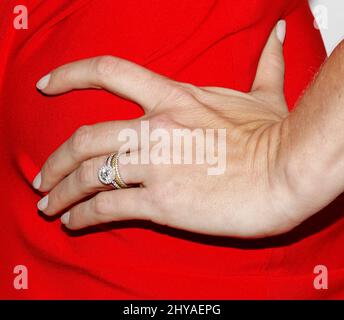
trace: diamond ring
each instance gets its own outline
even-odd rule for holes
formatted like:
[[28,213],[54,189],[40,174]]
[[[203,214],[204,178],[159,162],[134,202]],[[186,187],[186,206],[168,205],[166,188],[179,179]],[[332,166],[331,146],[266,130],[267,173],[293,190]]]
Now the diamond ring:
[[[99,180],[102,184],[107,185],[113,184],[114,181],[115,183],[115,173],[111,164],[112,155],[109,155],[107,159],[105,165],[100,168],[98,172],[98,176]],[[117,182],[115,185],[112,185],[117,189],[116,184],[117,186]]]

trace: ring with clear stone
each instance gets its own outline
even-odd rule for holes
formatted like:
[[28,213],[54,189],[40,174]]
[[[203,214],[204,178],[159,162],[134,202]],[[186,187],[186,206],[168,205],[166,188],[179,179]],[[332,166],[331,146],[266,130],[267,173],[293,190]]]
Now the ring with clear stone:
[[116,189],[120,189],[120,187],[116,181],[115,180],[115,173],[113,168],[111,164],[112,158],[114,155],[114,154],[109,156],[108,157],[104,166],[101,167],[98,172],[98,178],[100,182],[104,185],[111,185]]

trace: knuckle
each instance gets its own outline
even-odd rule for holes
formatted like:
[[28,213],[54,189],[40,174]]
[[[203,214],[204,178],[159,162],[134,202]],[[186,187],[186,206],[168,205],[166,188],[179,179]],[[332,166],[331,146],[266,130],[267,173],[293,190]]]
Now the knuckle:
[[146,188],[142,188],[140,192],[142,197],[140,200],[140,203],[139,218],[145,220],[156,222],[158,217],[159,217],[160,212],[155,205],[156,201],[153,201],[153,198],[151,192],[153,190],[149,190]]
[[95,59],[95,71],[97,75],[101,77],[103,76],[107,76],[113,74],[118,66],[120,60],[115,58],[115,57],[107,55],[108,56],[102,56]]
[[49,195],[49,204],[48,208],[50,212],[55,212],[56,210],[63,202],[64,197],[62,195],[61,191],[57,190],[53,190]]
[[148,199],[152,207],[156,208],[159,212],[165,216],[169,208],[169,202],[173,202],[175,198],[175,189],[171,189],[169,184],[171,183],[167,182],[162,189],[161,185],[157,185],[151,193]]
[[198,86],[196,86],[190,83],[179,83],[179,84],[187,93],[193,97],[197,97],[198,94],[202,92],[202,88],[201,90]]
[[155,115],[155,116],[151,118],[151,123],[152,129],[163,129],[170,130],[175,129],[180,127],[180,125],[172,119],[172,117],[167,113],[160,113],[162,114]]
[[72,208],[71,208],[69,212],[70,212],[69,225],[70,226],[74,226],[74,227],[81,224],[82,220],[82,214],[80,206],[76,206]]
[[149,209],[150,216],[148,217],[147,215],[146,219],[148,219],[156,223],[164,223],[163,219],[166,215],[165,214],[165,207],[163,203],[163,198],[162,198],[156,193],[157,189],[153,188],[152,187],[151,192],[155,192],[153,196],[151,193],[147,193],[146,198],[146,205]]
[[94,164],[95,163],[91,160],[87,160],[87,161],[82,162],[78,170],[77,171],[77,180],[80,185],[87,188],[93,186]]
[[53,156],[50,156],[45,163],[42,169],[42,180],[45,180],[45,178],[55,174],[56,169],[55,160]]
[[174,102],[175,103],[183,103],[191,100],[192,96],[189,92],[182,87],[178,85],[176,85],[171,88],[169,92],[168,99]]
[[284,65],[284,58],[280,54],[272,52],[272,53],[269,54],[269,63],[274,67],[279,69],[283,69]]
[[109,214],[109,202],[106,195],[103,193],[99,193],[93,198],[94,214],[100,217],[100,220],[104,220],[101,218]]
[[89,144],[90,139],[92,130],[91,126],[83,126],[76,130],[71,139],[71,151],[73,155],[78,156],[84,153],[87,148]]
[[168,95],[167,100],[172,102],[175,104],[173,105],[181,106],[192,105],[196,103],[197,103],[197,97],[199,94],[198,92],[200,91],[197,87],[191,84],[183,83],[177,83],[173,85],[172,85],[169,91]]
[[165,114],[159,114],[153,117],[151,120],[154,129],[157,128],[164,128],[169,125],[171,121],[168,115],[164,113]]
[[65,67],[64,67],[59,70],[55,71],[55,76],[61,80],[62,82],[67,83],[71,81],[72,76],[71,76],[73,72],[71,68]]

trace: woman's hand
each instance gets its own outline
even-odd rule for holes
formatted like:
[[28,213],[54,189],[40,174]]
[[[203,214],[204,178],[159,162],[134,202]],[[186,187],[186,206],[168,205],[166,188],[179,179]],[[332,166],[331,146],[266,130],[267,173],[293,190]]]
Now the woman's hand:
[[[144,108],[145,116],[140,119],[129,121],[115,121],[82,127],[49,157],[34,182],[34,187],[49,194],[39,202],[38,207],[47,215],[52,216],[70,209],[60,219],[69,229],[78,229],[106,222],[135,219],[142,219],[173,227],[196,232],[214,235],[242,237],[263,237],[285,232],[299,224],[304,218],[300,213],[303,209],[292,193],[287,170],[287,154],[281,147],[287,133],[283,120],[289,115],[283,94],[284,80],[284,64],[282,43],[285,35],[285,23],[281,22],[271,35],[262,55],[251,93],[247,94],[223,88],[197,87],[190,84],[175,82],[132,63],[118,58],[107,56],[79,61],[62,66],[41,80],[36,86],[47,95],[61,94],[74,89],[94,88],[105,89],[112,93],[136,102]],[[151,129],[164,128],[170,132],[174,129],[193,129],[223,128],[227,129],[226,146],[226,171],[220,175],[207,175],[206,165],[164,164],[120,164],[120,170],[123,180],[127,183],[141,184],[136,188],[114,190],[100,183],[97,174],[108,155],[119,150],[122,144],[118,138],[120,131],[130,128],[139,132],[142,120],[149,121]],[[130,150],[134,153],[140,150]]]

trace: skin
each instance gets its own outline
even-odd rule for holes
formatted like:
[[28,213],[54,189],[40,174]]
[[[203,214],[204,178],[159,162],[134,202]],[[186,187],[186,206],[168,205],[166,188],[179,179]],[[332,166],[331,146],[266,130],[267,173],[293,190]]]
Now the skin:
[[[284,70],[283,47],[274,29],[262,54],[251,93],[244,93],[224,88],[203,88],[165,78],[131,62],[114,57],[107,56],[78,61],[60,67],[51,72],[47,83],[38,85],[44,94],[53,95],[64,93],[74,89],[97,88],[136,102],[144,108],[145,114],[143,118],[130,121],[113,121],[80,128],[49,157],[34,182],[35,189],[49,194],[37,206],[48,216],[65,213],[61,219],[67,228],[75,230],[106,222],[136,219],[148,220],[172,227],[205,234],[246,238],[266,237],[287,232],[328,204],[344,190],[344,179],[337,179],[344,174],[342,157],[339,165],[336,159],[340,154],[343,158],[342,138],[328,143],[327,137],[344,135],[339,114],[343,114],[340,104],[343,98],[343,86],[336,82],[340,71],[343,75],[343,46],[340,46],[324,66],[318,77],[299,102],[295,112],[289,114],[284,97]],[[199,165],[120,165],[122,179],[128,183],[140,183],[143,187],[118,190],[102,185],[97,178],[98,169],[104,164],[107,155],[119,149],[121,145],[117,138],[119,131],[126,128],[140,130],[140,120],[149,120],[152,127],[170,129],[177,128],[227,128],[227,171],[221,176],[208,176],[204,167]],[[318,186],[320,181],[323,187],[320,196]],[[339,91],[332,96],[334,88]]]

